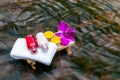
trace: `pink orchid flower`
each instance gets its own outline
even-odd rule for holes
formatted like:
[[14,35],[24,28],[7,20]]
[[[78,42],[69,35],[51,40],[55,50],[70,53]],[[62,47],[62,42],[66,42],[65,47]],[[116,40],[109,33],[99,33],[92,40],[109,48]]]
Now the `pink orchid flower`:
[[66,22],[62,21],[61,21],[58,27],[58,32],[55,33],[55,35],[60,37],[61,39],[61,43],[63,46],[67,46],[71,41],[74,41],[75,33],[75,28],[69,28],[69,26]]

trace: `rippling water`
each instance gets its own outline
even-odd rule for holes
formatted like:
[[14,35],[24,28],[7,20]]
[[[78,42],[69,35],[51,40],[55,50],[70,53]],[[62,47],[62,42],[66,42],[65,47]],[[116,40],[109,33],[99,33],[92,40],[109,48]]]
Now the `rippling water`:
[[[31,2],[29,3],[9,3],[1,4],[0,7],[0,80],[119,80],[120,78],[119,74],[120,74],[119,62],[120,60],[120,42],[119,44],[120,38],[119,31],[118,27],[116,30],[115,26],[112,26],[100,28],[97,27],[92,24],[82,24],[80,25],[75,22],[77,24],[72,24],[72,21],[77,21],[78,17],[74,17],[77,14],[73,14],[74,19],[75,20],[68,21],[73,25],[77,25],[76,32],[76,44],[70,48],[73,53],[74,54],[72,56],[68,56],[66,51],[64,50],[57,52],[50,66],[46,66],[40,63],[35,64],[37,68],[35,71],[31,69],[31,67],[27,64],[25,60],[15,60],[11,58],[9,54],[13,45],[15,41],[18,37],[23,37],[31,32],[34,33],[41,31],[50,30],[48,29],[55,31],[56,27],[58,24],[55,20],[51,20],[49,28],[46,22],[46,24],[41,23],[36,25],[36,27],[30,27],[35,25],[34,24],[30,24],[25,27],[24,26],[25,23],[30,21],[27,21],[23,24],[24,23],[17,22],[19,13],[27,6],[31,4]],[[13,28],[10,26],[15,26],[15,24],[19,26],[20,27],[15,27]],[[25,20],[23,19],[30,15],[26,15],[26,17],[25,17],[19,18]],[[56,16],[55,15],[56,20],[60,21],[58,20]],[[54,26],[52,29],[51,26]],[[7,28],[11,27],[10,29]],[[43,13],[46,14],[48,13]],[[12,24],[15,23],[14,25]]]

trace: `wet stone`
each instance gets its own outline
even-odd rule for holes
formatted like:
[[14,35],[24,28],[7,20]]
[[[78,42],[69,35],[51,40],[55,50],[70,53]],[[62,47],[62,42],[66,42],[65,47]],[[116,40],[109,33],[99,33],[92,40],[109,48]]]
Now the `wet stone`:
[[0,21],[0,29],[4,27],[3,26],[6,24],[4,22]]
[[5,64],[3,63],[9,62],[14,60],[15,59],[11,58],[9,54],[3,54],[5,55],[0,55],[0,64]]
[[14,68],[11,64],[7,63],[2,63],[4,64],[0,64],[0,80],[4,80],[2,78],[6,77],[8,75],[12,73],[10,72],[14,70]]
[[97,35],[101,35],[103,33],[99,30],[97,30],[93,32]]
[[17,19],[17,15],[15,14],[8,14],[7,17],[8,17],[8,21],[11,22],[15,22]]
[[93,32],[90,32],[89,34],[94,37],[97,35]]
[[86,28],[82,27],[81,30],[83,33],[88,33],[88,30]]
[[17,70],[12,72],[8,75],[5,75],[7,76],[1,79],[3,80],[22,80],[22,73],[21,75],[20,71]]
[[93,31],[95,30],[93,25],[91,24],[90,23],[87,27],[88,30]]
[[101,38],[103,37],[95,36],[94,39],[96,44],[100,46],[102,46],[106,44],[107,42],[103,39]]
[[115,58],[119,59],[119,57],[111,54],[106,50],[105,49],[101,47],[102,48],[98,48],[97,51],[97,53],[102,54],[103,56],[112,57],[110,58]]
[[109,42],[111,43],[107,43],[106,45],[103,46],[105,47],[109,47],[113,45],[113,43]]
[[97,47],[93,44],[92,43],[88,43],[88,44],[84,46],[85,49],[90,51],[94,51]]
[[97,43],[99,46],[103,46],[107,43],[104,39],[100,39]]

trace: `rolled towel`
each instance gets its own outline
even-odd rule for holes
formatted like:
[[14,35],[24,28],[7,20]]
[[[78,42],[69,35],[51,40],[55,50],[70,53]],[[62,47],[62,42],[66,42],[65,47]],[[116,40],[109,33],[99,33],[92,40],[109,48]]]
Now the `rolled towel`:
[[57,45],[55,43],[49,42],[48,43],[48,50],[45,51],[40,48],[37,48],[37,50],[36,54],[31,54],[30,50],[27,48],[26,42],[24,38],[18,38],[15,43],[11,51],[10,56],[14,58],[15,59],[31,59],[42,63],[46,65],[50,65],[53,58],[57,50]]

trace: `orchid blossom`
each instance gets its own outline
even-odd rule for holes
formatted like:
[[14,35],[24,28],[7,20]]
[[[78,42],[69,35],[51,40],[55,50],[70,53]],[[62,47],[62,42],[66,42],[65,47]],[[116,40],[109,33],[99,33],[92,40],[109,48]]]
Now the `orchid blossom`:
[[68,24],[66,22],[62,21],[61,21],[58,27],[58,32],[55,33],[55,35],[60,37],[61,39],[61,43],[63,46],[67,46],[71,41],[74,41],[75,33],[75,28],[70,28]]

